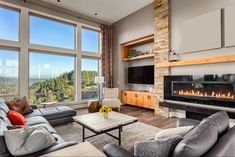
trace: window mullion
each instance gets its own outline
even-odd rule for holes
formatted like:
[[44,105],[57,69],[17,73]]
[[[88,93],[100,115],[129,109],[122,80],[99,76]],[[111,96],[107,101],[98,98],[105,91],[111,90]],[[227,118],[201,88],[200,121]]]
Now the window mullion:
[[20,37],[20,46],[21,44],[20,51],[20,57],[19,61],[20,65],[19,67],[20,79],[20,96],[24,96],[28,97],[29,79],[29,54],[28,49],[29,25],[29,21],[28,14],[29,16],[28,10],[24,9],[22,9],[20,15],[19,27]]

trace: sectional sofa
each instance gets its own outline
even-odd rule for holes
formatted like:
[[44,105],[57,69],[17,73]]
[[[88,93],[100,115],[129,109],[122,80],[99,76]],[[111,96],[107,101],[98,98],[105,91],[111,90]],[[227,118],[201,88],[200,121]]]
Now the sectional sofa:
[[[46,127],[53,136],[57,138],[58,144],[57,144],[42,151],[32,154],[26,156],[38,156],[54,151],[70,146],[76,144],[76,142],[74,141],[65,141],[56,131],[53,127],[53,126],[67,123],[72,122],[73,122],[73,118],[72,117],[76,115],[76,111],[67,106],[61,106],[57,107],[49,108],[36,109],[34,105],[34,111],[31,113],[24,115],[26,121],[26,125],[30,126],[28,127],[42,126]],[[8,106],[6,105],[5,100],[1,99],[0,100],[0,156],[3,157],[11,156],[9,153],[5,144],[4,133],[3,134],[4,129],[6,129],[10,122],[8,118],[7,117],[7,113],[9,110]]]

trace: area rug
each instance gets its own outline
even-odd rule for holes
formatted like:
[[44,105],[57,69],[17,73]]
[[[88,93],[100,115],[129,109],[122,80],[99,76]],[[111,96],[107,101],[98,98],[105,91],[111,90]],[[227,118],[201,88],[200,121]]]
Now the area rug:
[[[122,147],[126,148],[126,149],[130,150],[137,141],[145,140],[154,138],[154,137],[161,129],[139,122],[137,122],[123,127],[122,134]],[[75,123],[70,124],[72,123],[64,125],[55,127],[56,131],[66,140],[72,140],[78,142],[82,142],[82,128],[79,124]],[[102,150],[103,146],[110,143],[114,144],[118,144],[117,140],[105,134],[101,134],[101,135],[96,136],[86,140],[100,150]],[[116,136],[118,136],[118,130],[115,130],[110,132],[112,134]],[[93,133],[86,129],[86,136],[93,135]]]

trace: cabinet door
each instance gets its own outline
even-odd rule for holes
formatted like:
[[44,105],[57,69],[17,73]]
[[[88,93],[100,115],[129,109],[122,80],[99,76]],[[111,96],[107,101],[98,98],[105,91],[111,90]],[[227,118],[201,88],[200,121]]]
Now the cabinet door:
[[156,106],[156,102],[157,104],[156,97],[155,96],[151,96],[151,106],[150,106],[153,110]]
[[151,107],[151,96],[149,94],[145,94],[144,99],[144,107],[149,108]]
[[137,93],[132,93],[132,100],[131,104],[133,105],[137,105],[138,95]]
[[137,106],[143,107],[144,105],[144,94],[140,93],[138,95],[137,102]]
[[126,92],[122,92],[122,103],[127,104],[127,93]]
[[127,95],[126,98],[126,104],[132,104],[132,100],[133,94],[128,92],[126,95]]

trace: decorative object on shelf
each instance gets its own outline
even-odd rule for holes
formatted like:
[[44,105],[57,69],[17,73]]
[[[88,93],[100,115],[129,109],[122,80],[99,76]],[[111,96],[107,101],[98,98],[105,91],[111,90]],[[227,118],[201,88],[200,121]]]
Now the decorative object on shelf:
[[99,111],[99,112],[103,114],[103,118],[106,119],[108,118],[109,113],[113,112],[112,111],[112,107],[111,109],[110,107],[106,105],[102,105],[102,106]]
[[180,60],[180,54],[178,53],[175,52],[177,51],[171,51],[169,57],[169,61],[171,62],[175,62]]
[[102,94],[102,85],[104,82],[104,77],[102,76],[96,76],[95,79],[95,83],[99,84],[98,85],[98,91],[99,89],[98,93],[99,97],[99,102],[101,102]]
[[134,49],[130,49],[129,53],[128,54],[128,58],[130,59],[135,57],[142,56],[146,55],[151,54],[153,53],[151,48],[150,52],[142,52],[138,50]]

